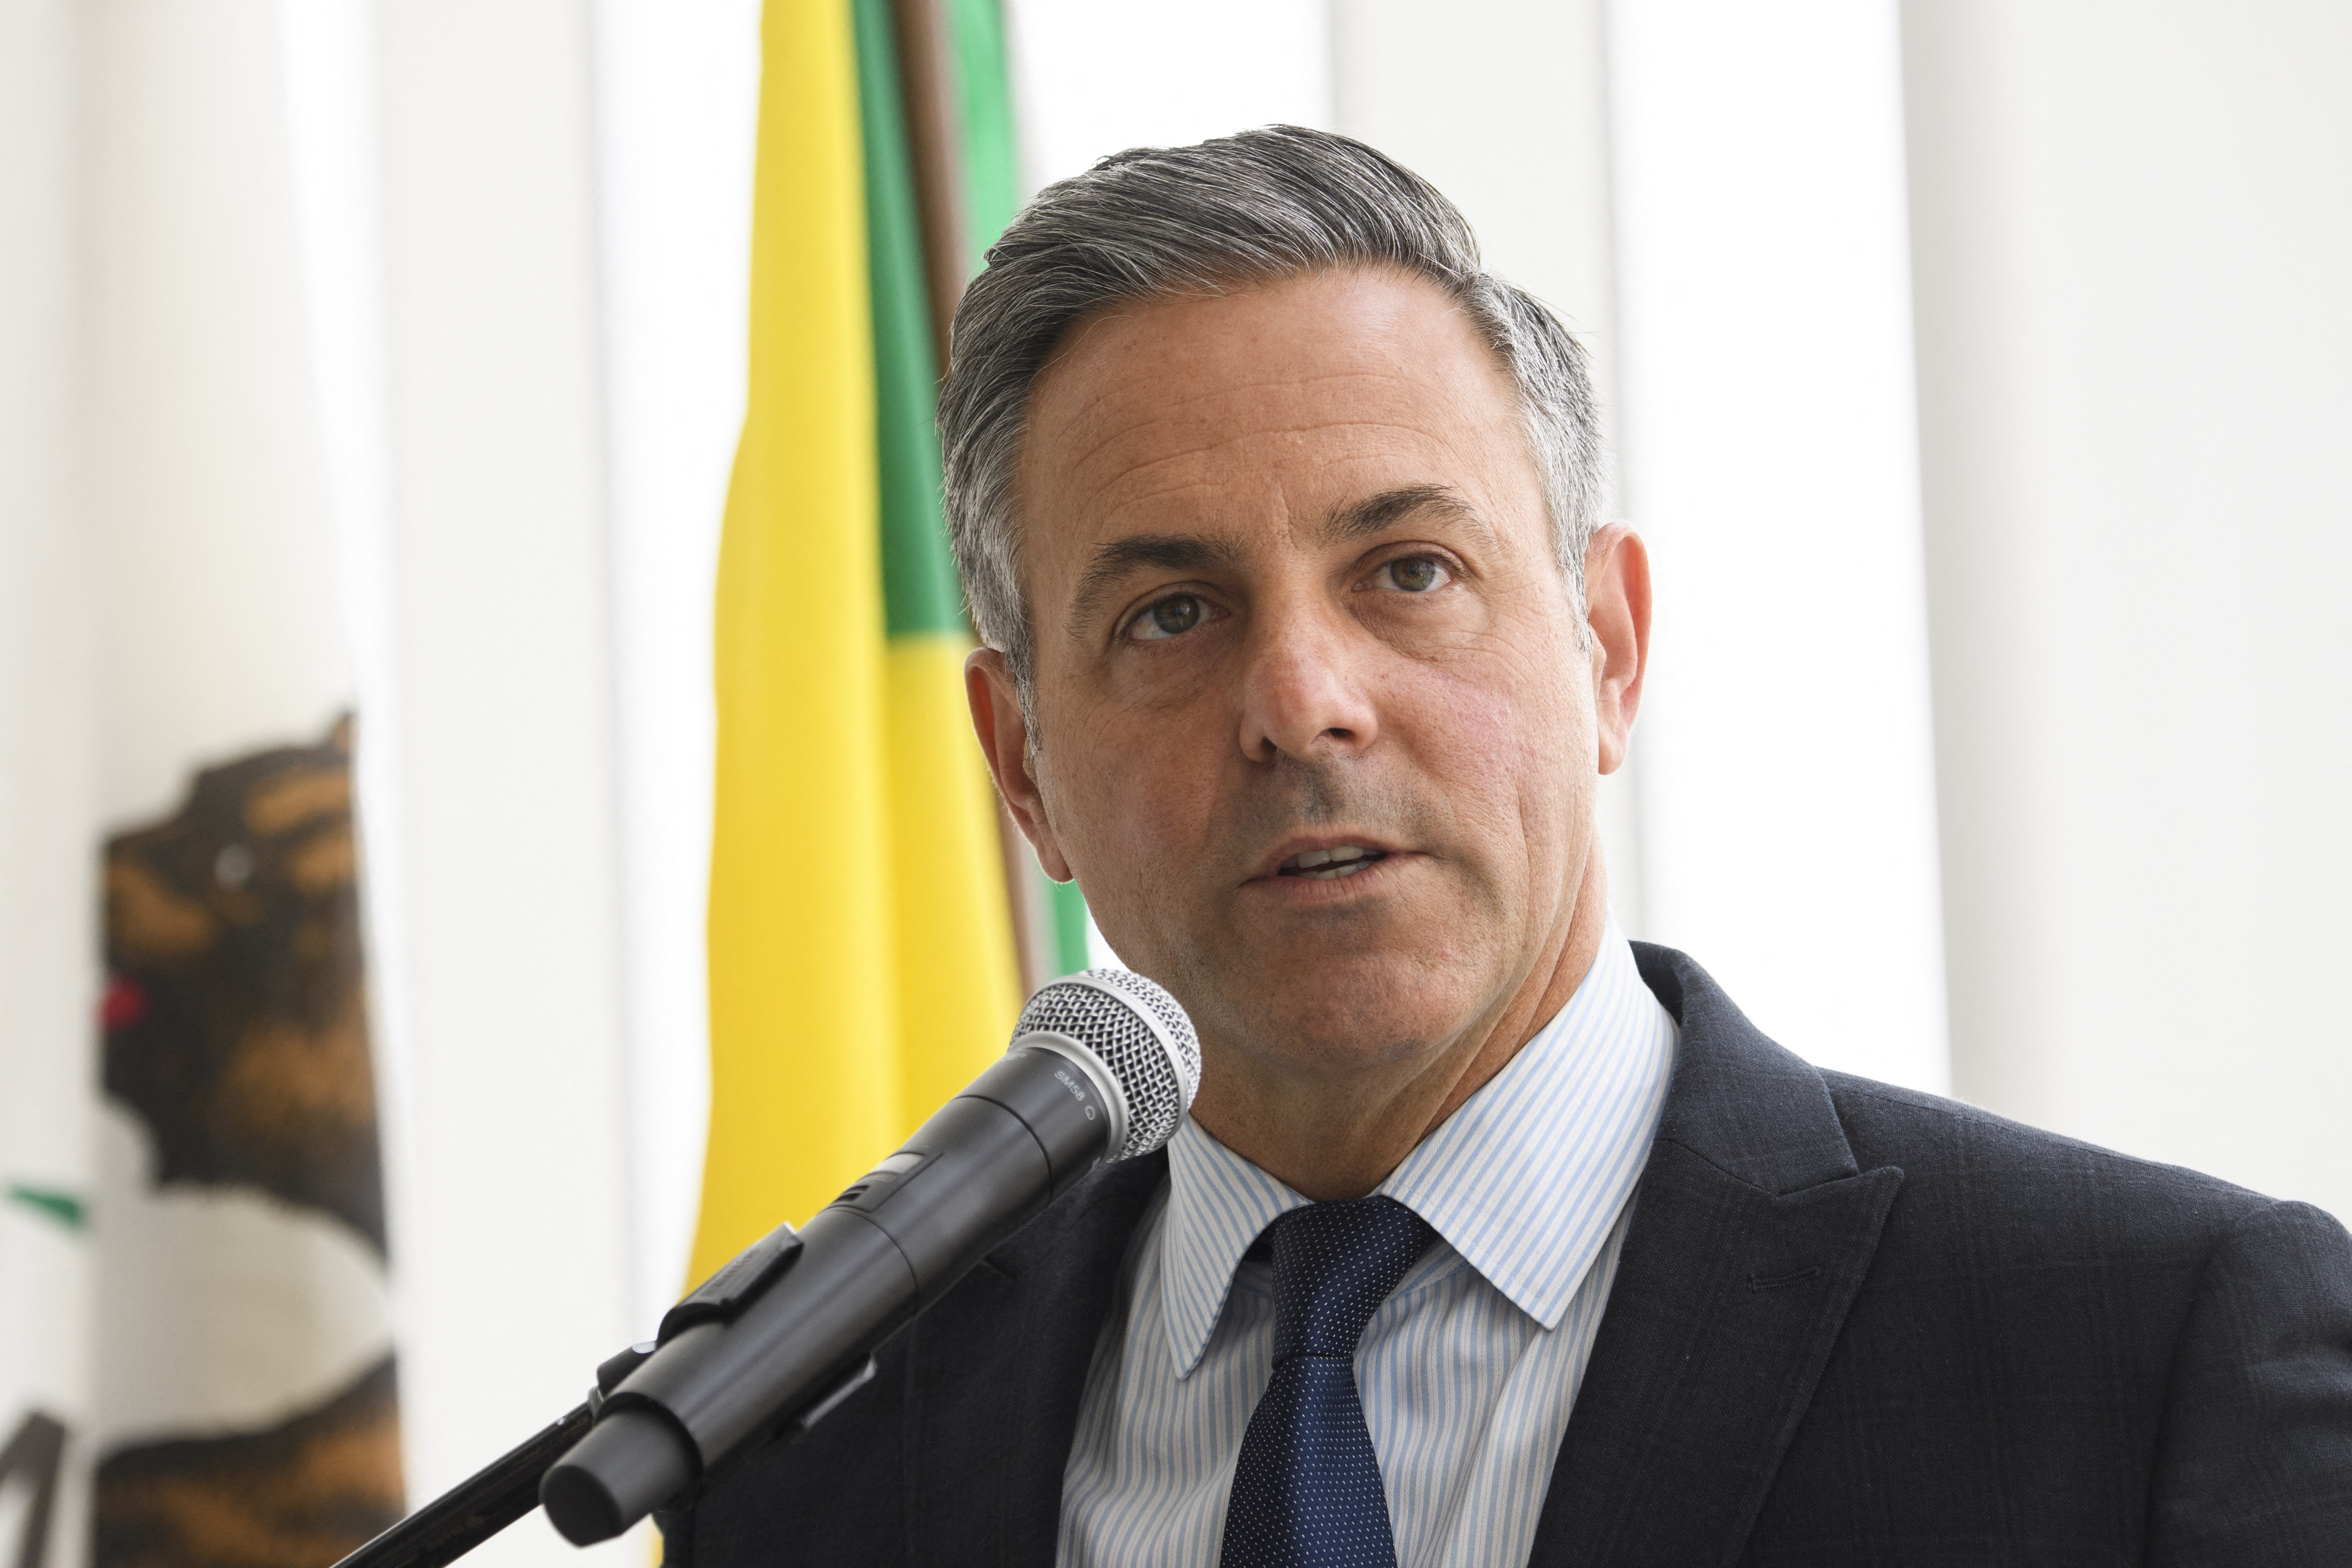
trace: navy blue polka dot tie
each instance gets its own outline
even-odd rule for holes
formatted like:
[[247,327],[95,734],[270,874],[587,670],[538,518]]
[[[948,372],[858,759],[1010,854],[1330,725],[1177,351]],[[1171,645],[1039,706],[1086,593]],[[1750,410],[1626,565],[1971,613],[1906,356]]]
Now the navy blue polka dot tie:
[[1412,1210],[1385,1196],[1315,1204],[1286,1213],[1268,1228],[1277,1306],[1273,1373],[1244,1432],[1221,1546],[1221,1568],[1395,1568],[1394,1544],[1379,1466],[1370,1440],[1354,1373],[1354,1355],[1364,1327],[1435,1236]]

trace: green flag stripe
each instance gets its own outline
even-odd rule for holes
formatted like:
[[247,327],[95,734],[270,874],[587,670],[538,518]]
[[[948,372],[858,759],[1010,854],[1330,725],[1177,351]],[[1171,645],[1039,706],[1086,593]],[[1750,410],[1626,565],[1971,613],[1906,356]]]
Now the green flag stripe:
[[1057,883],[1045,878],[1039,873],[1046,891],[1055,942],[1058,973],[1073,973],[1091,966],[1087,940],[1087,907],[1076,882]]
[[887,0],[853,0],[865,173],[875,351],[881,551],[887,631],[890,637],[966,630],[959,584],[942,526],[940,461],[935,422],[937,373],[931,350],[920,235]]
[[946,28],[957,88],[969,251],[967,268],[972,275],[982,270],[985,254],[1014,216],[1018,200],[1016,142],[1001,0],[943,0]]
[[13,1183],[8,1185],[6,1195],[9,1199],[43,1215],[68,1230],[80,1230],[87,1223],[87,1210],[82,1201],[73,1194]]
[[[941,0],[959,110],[960,150],[969,247],[966,266],[972,275],[982,269],[986,251],[1017,213],[1019,195],[1015,127],[1001,0]],[[1076,883],[1055,883],[1039,869],[1032,871],[1037,894],[1046,910],[1053,950],[1051,963],[1058,974],[1088,968],[1087,907]]]

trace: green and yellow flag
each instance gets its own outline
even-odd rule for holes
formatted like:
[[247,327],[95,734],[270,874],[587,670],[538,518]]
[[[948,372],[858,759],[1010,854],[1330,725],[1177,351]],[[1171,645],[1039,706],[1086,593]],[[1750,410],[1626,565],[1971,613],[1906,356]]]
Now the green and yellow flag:
[[[999,0],[941,0],[946,47],[955,81],[957,144],[952,160],[961,182],[963,260],[967,275],[982,270],[986,251],[1015,216],[1019,205],[1016,137],[1004,26]],[[1044,948],[1039,978],[1083,970],[1090,965],[1087,910],[1076,881],[1057,884],[1046,879],[1024,848],[1017,858],[1037,900],[1044,929],[1032,935]]]
[[[807,1216],[1001,1052],[1020,1001],[995,809],[964,706],[960,665],[971,642],[940,520],[935,353],[891,17],[887,0],[769,0],[765,12],[752,246],[749,399],[725,519],[717,604],[718,758],[709,928],[712,1111],[692,1277],[702,1278],[778,1221]],[[1003,102],[1000,40],[995,101]]]

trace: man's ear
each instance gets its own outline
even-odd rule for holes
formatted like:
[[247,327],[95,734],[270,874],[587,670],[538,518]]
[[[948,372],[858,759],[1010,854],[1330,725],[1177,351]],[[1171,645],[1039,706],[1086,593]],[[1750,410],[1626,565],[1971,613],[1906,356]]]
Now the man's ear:
[[969,654],[965,665],[965,683],[975,731],[998,790],[1014,821],[1034,848],[1045,872],[1056,881],[1069,882],[1074,875],[1063,855],[1044,811],[1042,796],[1030,768],[1027,727],[1013,679],[1002,652],[982,647]]
[[1645,545],[1627,523],[1616,522],[1597,531],[1588,547],[1584,564],[1594,687],[1599,773],[1608,775],[1623,765],[1646,672],[1652,614],[1651,581]]

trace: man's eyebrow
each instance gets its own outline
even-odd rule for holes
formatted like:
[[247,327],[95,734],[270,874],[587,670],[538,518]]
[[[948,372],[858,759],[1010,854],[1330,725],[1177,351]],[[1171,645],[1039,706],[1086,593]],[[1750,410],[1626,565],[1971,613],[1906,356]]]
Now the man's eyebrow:
[[1488,544],[1494,542],[1493,530],[1464,497],[1447,486],[1429,484],[1400,487],[1350,503],[1333,511],[1318,531],[1318,539],[1324,543],[1345,543],[1374,536],[1414,513],[1428,512],[1468,526]]
[[1181,534],[1142,534],[1110,542],[1097,547],[1080,577],[1071,601],[1071,622],[1075,626],[1089,621],[1118,583],[1139,567],[1179,572],[1194,572],[1232,563],[1239,552],[1228,542]]

